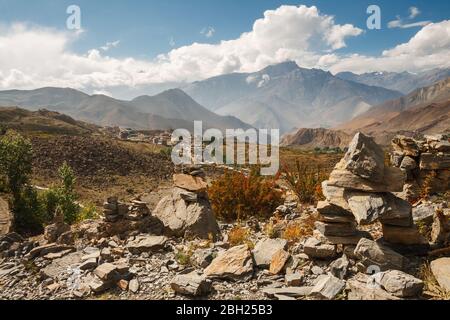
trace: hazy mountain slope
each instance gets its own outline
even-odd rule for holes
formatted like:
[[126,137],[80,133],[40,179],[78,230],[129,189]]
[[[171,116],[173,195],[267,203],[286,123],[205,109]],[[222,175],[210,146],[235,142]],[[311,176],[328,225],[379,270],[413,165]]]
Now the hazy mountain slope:
[[15,107],[0,107],[0,124],[8,128],[10,128],[20,132],[38,132],[73,135],[81,135],[94,132],[98,130],[97,126],[85,122],[77,121],[66,115],[51,111],[45,110],[31,111]]
[[[415,90],[411,93],[401,98],[388,101],[380,105],[373,107],[365,113],[344,124],[337,126],[336,129],[354,131],[380,122],[384,122],[396,117],[402,112],[408,109],[416,107],[425,106],[434,103],[445,102],[450,100],[450,77],[431,86]],[[400,126],[398,129],[402,129]]]
[[287,146],[296,147],[304,149],[312,149],[317,147],[321,148],[328,147],[336,147],[345,148],[350,142],[353,136],[340,131],[331,130],[322,128],[312,129],[302,128],[291,134],[287,134],[282,138],[281,143],[282,146]]
[[0,91],[0,105],[15,106],[35,110],[44,107],[55,111],[62,112],[78,119],[102,125],[130,127],[140,129],[152,129],[157,130],[183,128],[193,128],[192,120],[200,120],[204,122],[204,127],[221,129],[232,128],[249,128],[250,126],[233,117],[217,115],[201,106],[181,90],[170,90],[153,97],[146,96],[130,101],[117,100],[103,95],[94,95],[90,96],[73,89],[53,88],[44,88],[36,90],[22,91],[18,90]]
[[429,86],[450,76],[450,68],[445,69],[435,69],[415,74],[407,72],[398,73],[392,72],[381,72],[365,73],[360,75],[349,72],[344,72],[336,74],[336,77],[346,80],[354,81],[360,83],[373,86],[377,86],[399,91],[405,94],[408,94],[416,89]]
[[305,69],[298,67],[293,61],[271,66],[255,73],[225,75],[194,83],[183,88],[187,93],[206,107],[223,115],[232,115],[256,127],[263,128],[279,128],[284,132],[290,131],[294,127],[325,126],[332,126],[352,118],[367,110],[370,106],[401,96],[400,93],[383,88],[373,87],[334,77],[331,73],[316,69]]

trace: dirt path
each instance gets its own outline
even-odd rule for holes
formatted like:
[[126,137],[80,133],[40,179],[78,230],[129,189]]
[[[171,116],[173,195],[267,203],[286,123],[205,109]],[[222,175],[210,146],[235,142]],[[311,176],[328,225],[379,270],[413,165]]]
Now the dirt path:
[[11,223],[11,215],[9,209],[8,203],[0,197],[0,235],[3,235],[8,233],[10,229]]

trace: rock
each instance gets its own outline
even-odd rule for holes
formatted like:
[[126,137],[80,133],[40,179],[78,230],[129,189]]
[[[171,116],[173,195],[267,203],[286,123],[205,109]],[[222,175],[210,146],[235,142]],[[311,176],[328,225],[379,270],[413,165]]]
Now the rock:
[[366,136],[359,132],[354,137],[350,144],[347,152],[342,160],[342,169],[346,170],[362,178],[375,182],[382,182],[384,179],[384,153],[380,146],[377,145],[372,138]]
[[383,239],[387,242],[394,244],[405,245],[428,245],[428,241],[420,233],[416,226],[408,227],[403,227],[387,225],[383,225]]
[[282,249],[276,252],[272,257],[269,270],[270,272],[271,273],[275,275],[281,273],[284,269],[285,266],[291,257],[289,253]]
[[390,269],[403,270],[407,263],[407,260],[404,256],[381,244],[371,240],[362,238],[358,244],[355,250],[355,254],[359,256],[362,261],[361,262],[367,267],[374,266],[378,266],[382,272]]
[[137,293],[139,291],[140,285],[138,279],[132,279],[129,283],[129,290],[133,293]]
[[370,233],[363,231],[358,231],[355,235],[351,236],[325,236],[317,230],[313,230],[313,235],[321,241],[332,244],[354,245],[358,244],[361,239],[364,238],[368,239],[372,239]]
[[292,297],[294,298],[303,297],[310,295],[312,288],[313,287],[308,287],[304,286],[306,287],[297,287],[275,288],[266,288],[262,289],[262,291],[266,296],[270,297],[274,297],[277,295]]
[[399,300],[401,299],[391,294],[384,290],[376,283],[372,277],[362,273],[358,273],[355,277],[347,281],[346,289],[348,298],[348,300]]
[[40,274],[44,279],[48,278],[57,279],[63,279],[68,277],[68,273],[67,273],[70,268],[74,268],[80,264],[80,260],[83,253],[77,252],[72,253],[68,254],[61,258],[53,260],[50,264],[40,270]]
[[311,269],[312,274],[317,275],[322,275],[324,274],[324,270],[321,267],[314,265]]
[[335,236],[342,237],[351,236],[355,235],[358,231],[356,228],[355,224],[351,223],[326,223],[321,221],[317,221],[316,223],[315,221],[315,226],[318,231],[325,236]]
[[338,206],[331,204],[327,201],[319,201],[316,208],[320,215],[320,220],[324,222],[339,223],[350,223],[354,222],[354,218],[351,212],[344,209]]
[[65,245],[61,245],[54,243],[51,244],[49,244],[33,248],[25,257],[27,259],[33,259],[37,257],[42,257],[48,254],[52,253],[56,253],[69,250],[74,251],[75,251],[75,247]]
[[211,291],[212,283],[204,277],[200,276],[195,273],[189,273],[191,274],[178,275],[174,278],[172,280],[170,284],[171,288],[176,292],[183,295],[198,296],[202,296],[207,295]]
[[105,282],[94,276],[91,280],[88,285],[94,293],[100,293],[111,288],[112,285],[111,282]]
[[417,164],[415,160],[412,158],[408,156],[405,156],[402,161],[399,168],[407,170],[412,170],[416,168],[417,168]]
[[350,262],[345,254],[342,257],[336,260],[330,264],[330,273],[336,277],[342,280],[346,277],[350,263]]
[[298,273],[292,273],[290,274],[286,274],[285,278],[285,282],[286,286],[291,287],[297,287],[301,286],[303,279],[303,275]]
[[387,209],[385,215],[384,213],[380,219],[380,223],[394,226],[409,227],[413,227],[412,209],[411,205],[406,201],[397,197],[392,194],[385,194],[385,200],[387,204]]
[[326,275],[319,277],[319,278],[316,284],[312,289],[310,295],[318,298],[331,300],[335,298],[338,294],[342,292],[346,285],[345,281],[340,280],[332,275]]
[[117,286],[123,291],[127,291],[128,289],[129,282],[123,279],[121,279],[117,282]]
[[198,267],[203,269],[209,266],[209,265],[212,261],[214,258],[214,252],[210,249],[199,249],[195,250],[192,256],[193,263]]
[[243,280],[251,278],[253,273],[253,261],[251,253],[246,245],[237,246],[220,253],[204,271],[205,275],[211,278],[215,278],[237,280]]
[[100,280],[105,281],[111,281],[118,277],[118,273],[117,268],[114,264],[108,263],[104,263],[97,267],[94,271],[94,273]]
[[415,140],[412,138],[404,136],[398,135],[392,141],[392,147],[398,152],[399,152],[408,156],[415,157],[419,155],[419,147]]
[[166,243],[168,239],[164,236],[139,235],[134,241],[129,241],[126,247],[132,254],[139,254],[145,252],[155,252],[164,249]]
[[392,152],[390,156],[391,156],[391,164],[395,167],[400,167],[403,159],[404,158],[404,154],[399,152],[393,151],[395,152]]
[[424,285],[423,281],[401,271],[395,270],[390,270],[374,275],[375,281],[380,285],[388,292],[395,296],[403,298],[408,297],[414,297],[419,296],[422,292]]
[[308,255],[310,258],[325,259],[331,259],[335,257],[337,253],[336,252],[336,246],[334,245],[327,244],[323,244],[318,240],[312,237],[308,238],[304,244],[304,253]]
[[188,202],[182,198],[183,191],[178,188],[175,188],[171,195],[163,198],[159,203],[153,212],[153,214],[161,220],[168,234],[182,237],[187,236],[198,237],[204,239],[208,239],[212,236],[216,241],[220,236],[220,230],[214,215],[210,204],[208,200],[204,198],[199,198],[197,202]]
[[280,250],[287,249],[287,241],[283,239],[277,239],[268,239],[260,240],[256,245],[252,253],[255,261],[255,265],[262,268],[270,266],[273,256]]
[[207,183],[200,177],[195,177],[191,175],[183,174],[174,174],[173,178],[174,184],[176,187],[197,193],[206,191],[207,185]]
[[322,181],[322,191],[328,203],[335,206],[339,207],[341,211],[339,212],[349,212],[350,208],[344,198],[344,194],[345,190],[344,188],[337,187],[329,185],[328,181],[324,181],[323,183]]
[[450,292],[450,258],[440,258],[431,262],[430,266],[432,272],[438,283],[440,287],[448,292]]
[[444,214],[442,210],[437,210],[433,217],[433,222],[431,230],[431,239],[432,243],[439,244],[444,244],[450,241],[450,218]]
[[422,204],[412,208],[412,214],[414,222],[421,222],[426,224],[430,224],[433,222],[433,218],[437,208],[434,204],[430,203],[422,203]]
[[8,202],[1,197],[0,198],[0,236],[6,235],[7,234],[11,231],[12,223],[12,216],[11,211],[10,211]]
[[450,154],[442,154],[422,153],[420,159],[420,169],[425,170],[442,170],[449,169],[450,167]]
[[83,271],[87,270],[91,270],[95,269],[98,265],[97,263],[97,259],[93,258],[90,258],[86,260],[79,266],[80,270],[84,270]]
[[378,220],[387,210],[385,201],[382,194],[371,193],[354,191],[347,191],[343,194],[355,218],[359,225],[364,225],[371,224]]
[[385,167],[384,182],[373,182],[355,175],[348,171],[340,169],[339,165],[333,170],[327,183],[330,186],[370,192],[402,192],[404,183],[406,180],[406,174],[401,169],[397,168]]

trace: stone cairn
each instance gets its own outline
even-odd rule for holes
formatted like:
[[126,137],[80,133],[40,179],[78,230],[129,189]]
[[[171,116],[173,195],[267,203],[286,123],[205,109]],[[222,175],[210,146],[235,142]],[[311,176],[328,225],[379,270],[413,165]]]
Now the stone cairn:
[[425,239],[420,235],[413,223],[411,205],[406,201],[396,197],[393,192],[401,192],[407,176],[401,169],[386,166],[383,150],[370,138],[359,132],[353,139],[346,154],[333,170],[328,181],[323,182],[322,189],[327,200],[319,202],[317,208],[320,218],[316,223],[315,237],[322,242],[330,244],[357,245],[362,238],[371,238],[369,234],[358,230],[357,226],[369,225],[379,220],[383,227],[384,241],[398,245],[422,245],[426,243]]
[[392,165],[400,169],[406,173],[407,181],[402,192],[399,196],[408,200],[417,200],[421,195],[422,191],[426,191],[429,194],[450,190],[450,135],[439,134],[441,135],[427,135],[421,140],[416,140],[410,137],[400,136],[395,137],[392,141],[393,152],[391,154],[391,161]]
[[113,196],[112,197],[108,197],[106,201],[103,205],[103,213],[105,221],[113,223],[118,221],[124,217],[128,212],[128,205],[119,202],[117,197]]

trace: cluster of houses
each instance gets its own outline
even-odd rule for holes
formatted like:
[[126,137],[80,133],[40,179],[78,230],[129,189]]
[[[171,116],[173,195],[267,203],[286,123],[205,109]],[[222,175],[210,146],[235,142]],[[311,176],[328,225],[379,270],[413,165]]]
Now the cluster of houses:
[[124,140],[146,142],[157,145],[170,146],[172,145],[171,138],[171,131],[163,131],[155,130],[151,131],[145,130],[136,130],[129,128],[121,128],[118,134],[118,139]]

